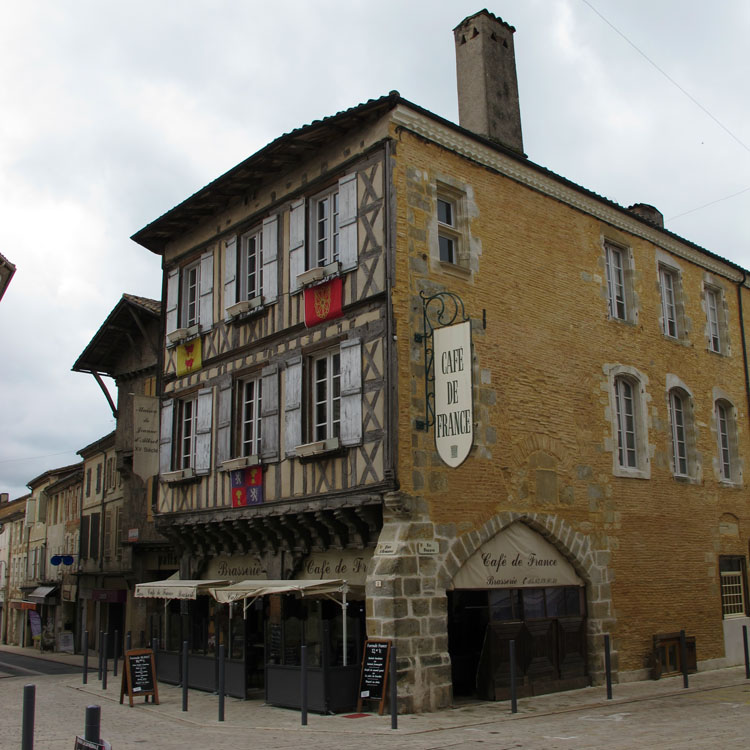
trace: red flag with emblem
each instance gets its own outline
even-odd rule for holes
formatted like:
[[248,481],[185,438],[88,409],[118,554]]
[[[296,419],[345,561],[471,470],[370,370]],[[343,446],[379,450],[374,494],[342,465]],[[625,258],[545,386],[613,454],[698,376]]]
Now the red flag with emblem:
[[306,288],[304,292],[305,310],[305,326],[311,327],[323,321],[340,317],[342,316],[342,278],[336,278],[326,283]]

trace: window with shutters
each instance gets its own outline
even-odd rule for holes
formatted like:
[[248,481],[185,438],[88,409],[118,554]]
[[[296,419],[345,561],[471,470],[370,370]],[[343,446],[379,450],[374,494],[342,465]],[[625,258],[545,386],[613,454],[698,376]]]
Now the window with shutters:
[[307,456],[362,443],[362,388],[361,343],[358,338],[344,341],[336,348],[304,358],[299,356],[287,361],[285,369],[285,417],[284,422],[286,455]]
[[168,346],[175,346],[211,328],[213,324],[213,252],[209,251],[196,260],[184,266],[170,269],[167,274],[166,334]]
[[122,508],[118,507],[115,511],[114,540],[114,548],[115,558],[119,561],[122,557]]
[[160,473],[162,481],[171,482],[209,473],[211,466],[211,443],[213,400],[213,389],[207,388],[176,399],[169,399],[162,404],[161,413],[160,446]]
[[338,350],[312,358],[311,377],[312,441],[323,441],[339,437],[341,416],[341,383],[340,354]]
[[225,243],[224,309],[226,321],[237,320],[259,311],[265,306],[276,301],[278,286],[278,217],[274,215],[265,219],[260,226],[256,226],[239,237],[229,237]]
[[88,517],[90,518],[89,539],[89,557],[92,559],[98,559],[99,555],[100,531],[100,513],[93,513]]
[[303,198],[293,203],[290,210],[289,286],[291,293],[330,276],[356,268],[358,262],[357,229],[357,176],[353,173],[342,178],[335,184],[308,200]]
[[610,368],[610,413],[612,429],[613,472],[616,476],[638,478],[650,478],[650,459],[648,443],[645,380],[641,374],[634,368],[619,365]]
[[103,557],[105,561],[110,561],[112,556],[112,510],[107,510],[104,515],[104,525],[103,548]]
[[197,397],[179,400],[178,405],[177,418],[176,469],[186,469],[194,467],[195,459],[198,412]]
[[609,241],[604,241],[604,257],[606,288],[609,318],[627,322],[635,322],[635,314],[632,287],[632,269],[630,251]]
[[237,436],[238,454],[241,458],[261,454],[261,445],[262,423],[261,416],[262,394],[262,381],[260,377],[239,380],[238,385],[238,432]]

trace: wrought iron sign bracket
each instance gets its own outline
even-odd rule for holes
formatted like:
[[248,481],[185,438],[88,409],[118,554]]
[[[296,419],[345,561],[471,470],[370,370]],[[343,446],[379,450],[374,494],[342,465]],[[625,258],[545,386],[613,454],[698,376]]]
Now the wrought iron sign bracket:
[[435,423],[434,354],[433,333],[436,328],[440,328],[469,320],[463,302],[459,296],[451,292],[441,292],[431,295],[427,295],[422,291],[420,295],[423,307],[423,332],[414,334],[414,342],[423,344],[424,350],[425,378],[425,419],[416,418],[415,423],[416,430],[428,431]]

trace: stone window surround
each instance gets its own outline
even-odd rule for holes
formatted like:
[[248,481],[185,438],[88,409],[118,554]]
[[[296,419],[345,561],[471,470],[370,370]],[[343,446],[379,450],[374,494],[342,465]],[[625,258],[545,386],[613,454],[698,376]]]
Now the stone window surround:
[[[651,458],[653,454],[653,448],[648,441],[648,428],[649,424],[647,404],[650,399],[647,393],[648,377],[633,367],[618,364],[605,366],[604,371],[607,376],[607,386],[609,402],[605,417],[611,427],[610,437],[605,442],[612,454],[613,475],[626,478],[651,479]],[[636,430],[637,467],[622,466],[619,461],[618,448],[617,403],[615,384],[617,378],[627,378],[633,386],[634,396],[634,411]]]
[[[697,430],[695,418],[695,405],[693,391],[676,375],[667,372],[666,379],[665,396],[668,418],[668,438],[670,454],[670,463],[673,477],[682,482],[699,483],[702,475],[701,455],[697,450]],[[684,428],[687,453],[687,475],[676,474],[674,470],[674,440],[673,436],[671,396],[675,390],[682,398],[683,406]]]
[[[719,387],[715,387],[712,392],[713,404],[713,414],[711,422],[711,429],[714,435],[716,449],[714,457],[714,468],[716,477],[722,486],[733,487],[740,487],[743,482],[743,463],[739,453],[738,436],[738,410],[735,404],[735,400],[725,391]],[[731,469],[731,475],[728,479],[723,474],[721,463],[721,444],[718,420],[718,407],[719,403],[725,408],[728,419],[728,433]]]

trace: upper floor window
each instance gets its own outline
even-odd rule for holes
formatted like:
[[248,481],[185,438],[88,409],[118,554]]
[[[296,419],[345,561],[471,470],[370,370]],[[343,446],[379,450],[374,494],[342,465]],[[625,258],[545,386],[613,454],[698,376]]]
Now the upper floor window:
[[184,269],[182,273],[181,288],[181,310],[180,319],[182,327],[190,327],[199,323],[199,292],[200,266],[197,261]]
[[178,401],[178,420],[177,424],[178,432],[176,468],[185,469],[193,466],[195,458],[195,442],[197,430],[197,422],[198,410],[196,397]]
[[[341,342],[338,348],[305,359],[300,356],[290,359],[285,366],[284,431],[284,447],[287,455],[311,455],[302,449],[321,442],[327,442],[326,451],[334,447],[356,445],[361,442],[363,433],[362,412],[362,345],[360,339],[349,339]],[[303,431],[303,421],[307,424]]]
[[626,282],[627,284],[627,250],[606,241],[604,245],[605,253],[605,260],[608,304],[610,317],[621,320],[628,320],[630,312],[628,304]]
[[328,274],[356,268],[358,260],[357,220],[357,174],[353,173],[343,177],[334,185],[310,199],[301,198],[291,205],[289,216],[289,277],[290,291],[295,292],[307,283],[319,280],[319,275],[311,279],[312,269],[325,268]]
[[612,431],[613,470],[616,476],[646,478],[650,477],[650,462],[647,429],[646,397],[643,378],[634,368],[617,365],[610,370],[610,412]]
[[672,388],[669,394],[669,411],[672,452],[672,470],[674,475],[678,477],[689,477],[692,473],[691,468],[693,452],[692,416],[689,398],[688,394],[679,388]]
[[213,326],[213,251],[208,251],[197,260],[182,267],[170,269],[167,274],[166,331],[168,342],[174,344],[185,338],[189,329],[199,325],[203,331]]
[[638,468],[637,445],[637,432],[634,389],[632,381],[619,376],[615,381],[615,388],[617,423],[618,461],[621,467]]
[[659,275],[662,309],[662,328],[665,335],[672,338],[678,338],[677,299],[678,274],[673,270],[662,266],[659,270]]
[[261,414],[262,392],[262,379],[258,377],[240,381],[239,386],[240,408],[239,433],[240,456],[244,457],[261,454]]
[[458,236],[456,230],[456,206],[454,201],[438,197],[437,202],[438,232],[439,258],[443,262],[452,263],[456,263],[458,259]]
[[278,293],[278,216],[274,215],[265,219],[261,226],[257,226],[241,236],[238,251],[237,237],[230,237],[225,243],[224,305],[226,319],[230,320],[275,301]]
[[242,251],[240,261],[240,283],[239,298],[243,300],[251,299],[261,295],[263,287],[262,269],[263,257],[263,234],[261,230],[257,230],[246,235],[242,239]]
[[180,399],[169,399],[162,404],[161,413],[160,448],[160,474],[164,475],[173,472],[182,472],[192,469],[197,474],[208,473],[210,469],[213,392],[210,387]]
[[337,188],[312,200],[311,218],[311,232],[313,243],[313,254],[311,266],[324,266],[339,260],[339,192]]
[[723,349],[722,333],[723,313],[721,294],[720,290],[707,286],[705,289],[705,302],[707,322],[707,327],[708,347],[710,351],[722,353]]
[[733,405],[724,399],[718,399],[715,404],[715,411],[716,431],[718,447],[718,465],[720,479],[725,482],[740,482],[739,469],[739,461],[737,449],[737,441],[736,422]]
[[339,350],[335,350],[312,360],[312,441],[318,441],[339,437],[339,430],[341,418],[341,411],[340,407],[341,393],[340,381],[341,375]]

